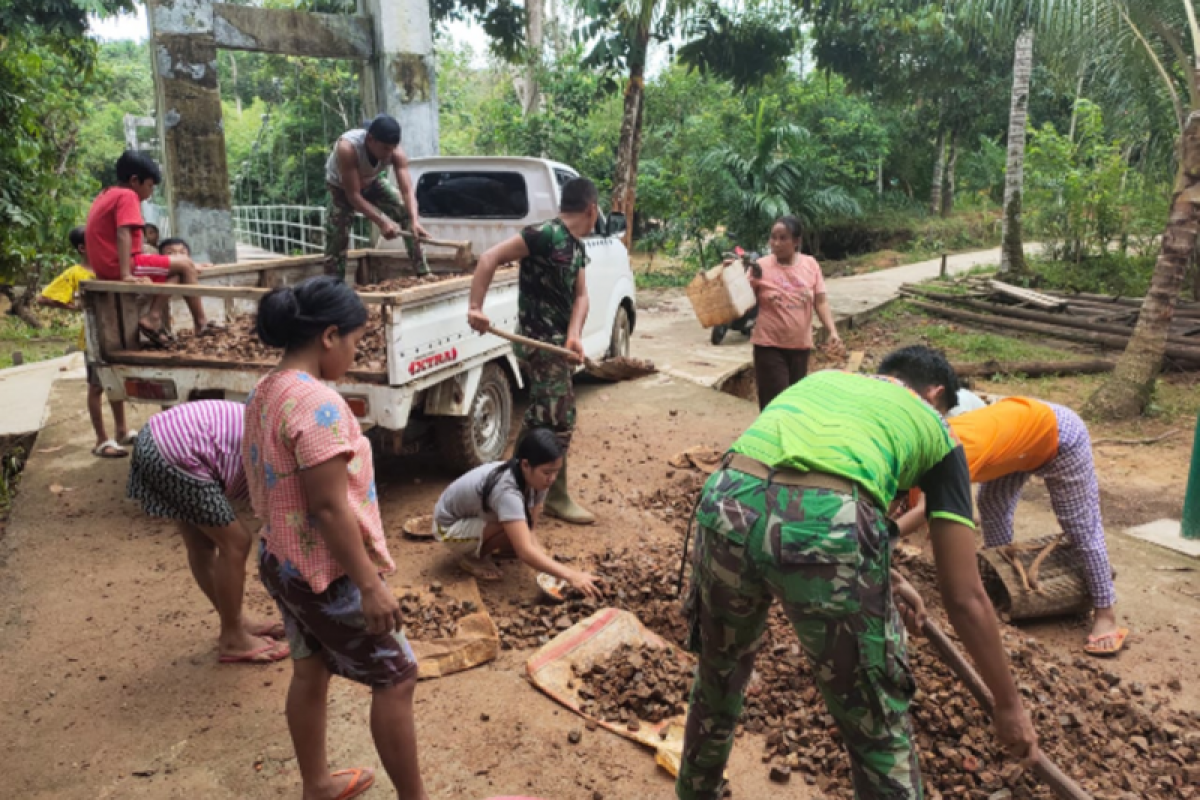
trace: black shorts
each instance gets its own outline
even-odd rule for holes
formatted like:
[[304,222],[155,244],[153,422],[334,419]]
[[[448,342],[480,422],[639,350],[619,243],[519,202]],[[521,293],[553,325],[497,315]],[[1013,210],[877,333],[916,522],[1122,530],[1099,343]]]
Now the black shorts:
[[320,655],[331,673],[373,688],[386,688],[417,678],[418,663],[403,631],[372,635],[366,631],[360,592],[348,576],[341,576],[320,593],[316,593],[289,562],[280,562],[260,540],[259,567],[260,578],[281,611],[293,660]]

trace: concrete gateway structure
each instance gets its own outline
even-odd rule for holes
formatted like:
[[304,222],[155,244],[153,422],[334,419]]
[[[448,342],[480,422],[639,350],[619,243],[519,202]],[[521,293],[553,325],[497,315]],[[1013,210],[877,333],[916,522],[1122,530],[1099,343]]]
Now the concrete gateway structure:
[[147,0],[158,122],[168,203],[173,233],[190,241],[197,262],[233,263],[236,253],[217,67],[218,48],[299,56],[355,60],[362,63],[364,107],[368,114],[388,113],[400,120],[404,131],[403,145],[411,158],[438,154],[438,124],[431,20],[427,0],[359,0],[359,14],[330,14],[239,6],[205,0]]

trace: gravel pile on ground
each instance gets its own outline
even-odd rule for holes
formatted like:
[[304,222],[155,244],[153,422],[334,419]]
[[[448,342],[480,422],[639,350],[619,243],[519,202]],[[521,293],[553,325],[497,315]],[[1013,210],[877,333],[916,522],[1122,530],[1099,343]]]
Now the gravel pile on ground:
[[441,585],[433,584],[428,588],[428,593],[408,592],[398,598],[406,636],[414,641],[430,641],[438,639],[452,638],[457,634],[458,620],[480,610],[474,601],[461,601],[443,595]]
[[626,725],[636,731],[639,719],[654,724],[686,711],[692,676],[692,664],[678,661],[672,652],[646,646],[623,645],[607,660],[575,674],[584,713],[609,723]]

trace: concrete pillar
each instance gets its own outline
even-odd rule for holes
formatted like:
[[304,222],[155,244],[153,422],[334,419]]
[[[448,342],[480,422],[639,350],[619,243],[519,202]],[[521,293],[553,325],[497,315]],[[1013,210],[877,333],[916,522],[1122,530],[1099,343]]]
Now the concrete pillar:
[[162,147],[164,176],[172,233],[189,241],[194,259],[200,262],[233,263],[236,255],[217,69],[217,48],[214,33],[213,3],[209,0],[148,0],[147,5],[157,106],[159,138]]
[[410,157],[438,155],[438,119],[434,52],[429,0],[360,0],[361,9],[373,18],[375,45],[370,71],[371,79],[364,81],[364,88],[374,88],[374,98],[366,97],[366,108],[374,113],[389,113],[400,121],[403,131],[402,145]]

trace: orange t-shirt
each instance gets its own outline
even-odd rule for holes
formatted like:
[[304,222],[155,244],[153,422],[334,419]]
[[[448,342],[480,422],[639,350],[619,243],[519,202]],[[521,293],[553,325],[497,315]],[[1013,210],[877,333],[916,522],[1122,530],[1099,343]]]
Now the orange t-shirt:
[[1014,397],[1001,400],[989,406],[948,419],[949,426],[964,448],[973,482],[984,483],[1016,472],[1031,472],[1043,466],[1057,454],[1059,442],[1057,422],[1054,410],[1046,404],[1029,398]]
[[762,277],[757,283],[758,316],[751,340],[754,345],[791,349],[813,349],[812,323],[815,296],[826,292],[822,273],[817,261],[809,256],[797,253],[794,264],[782,267],[773,254],[760,258],[757,263],[762,270]]

